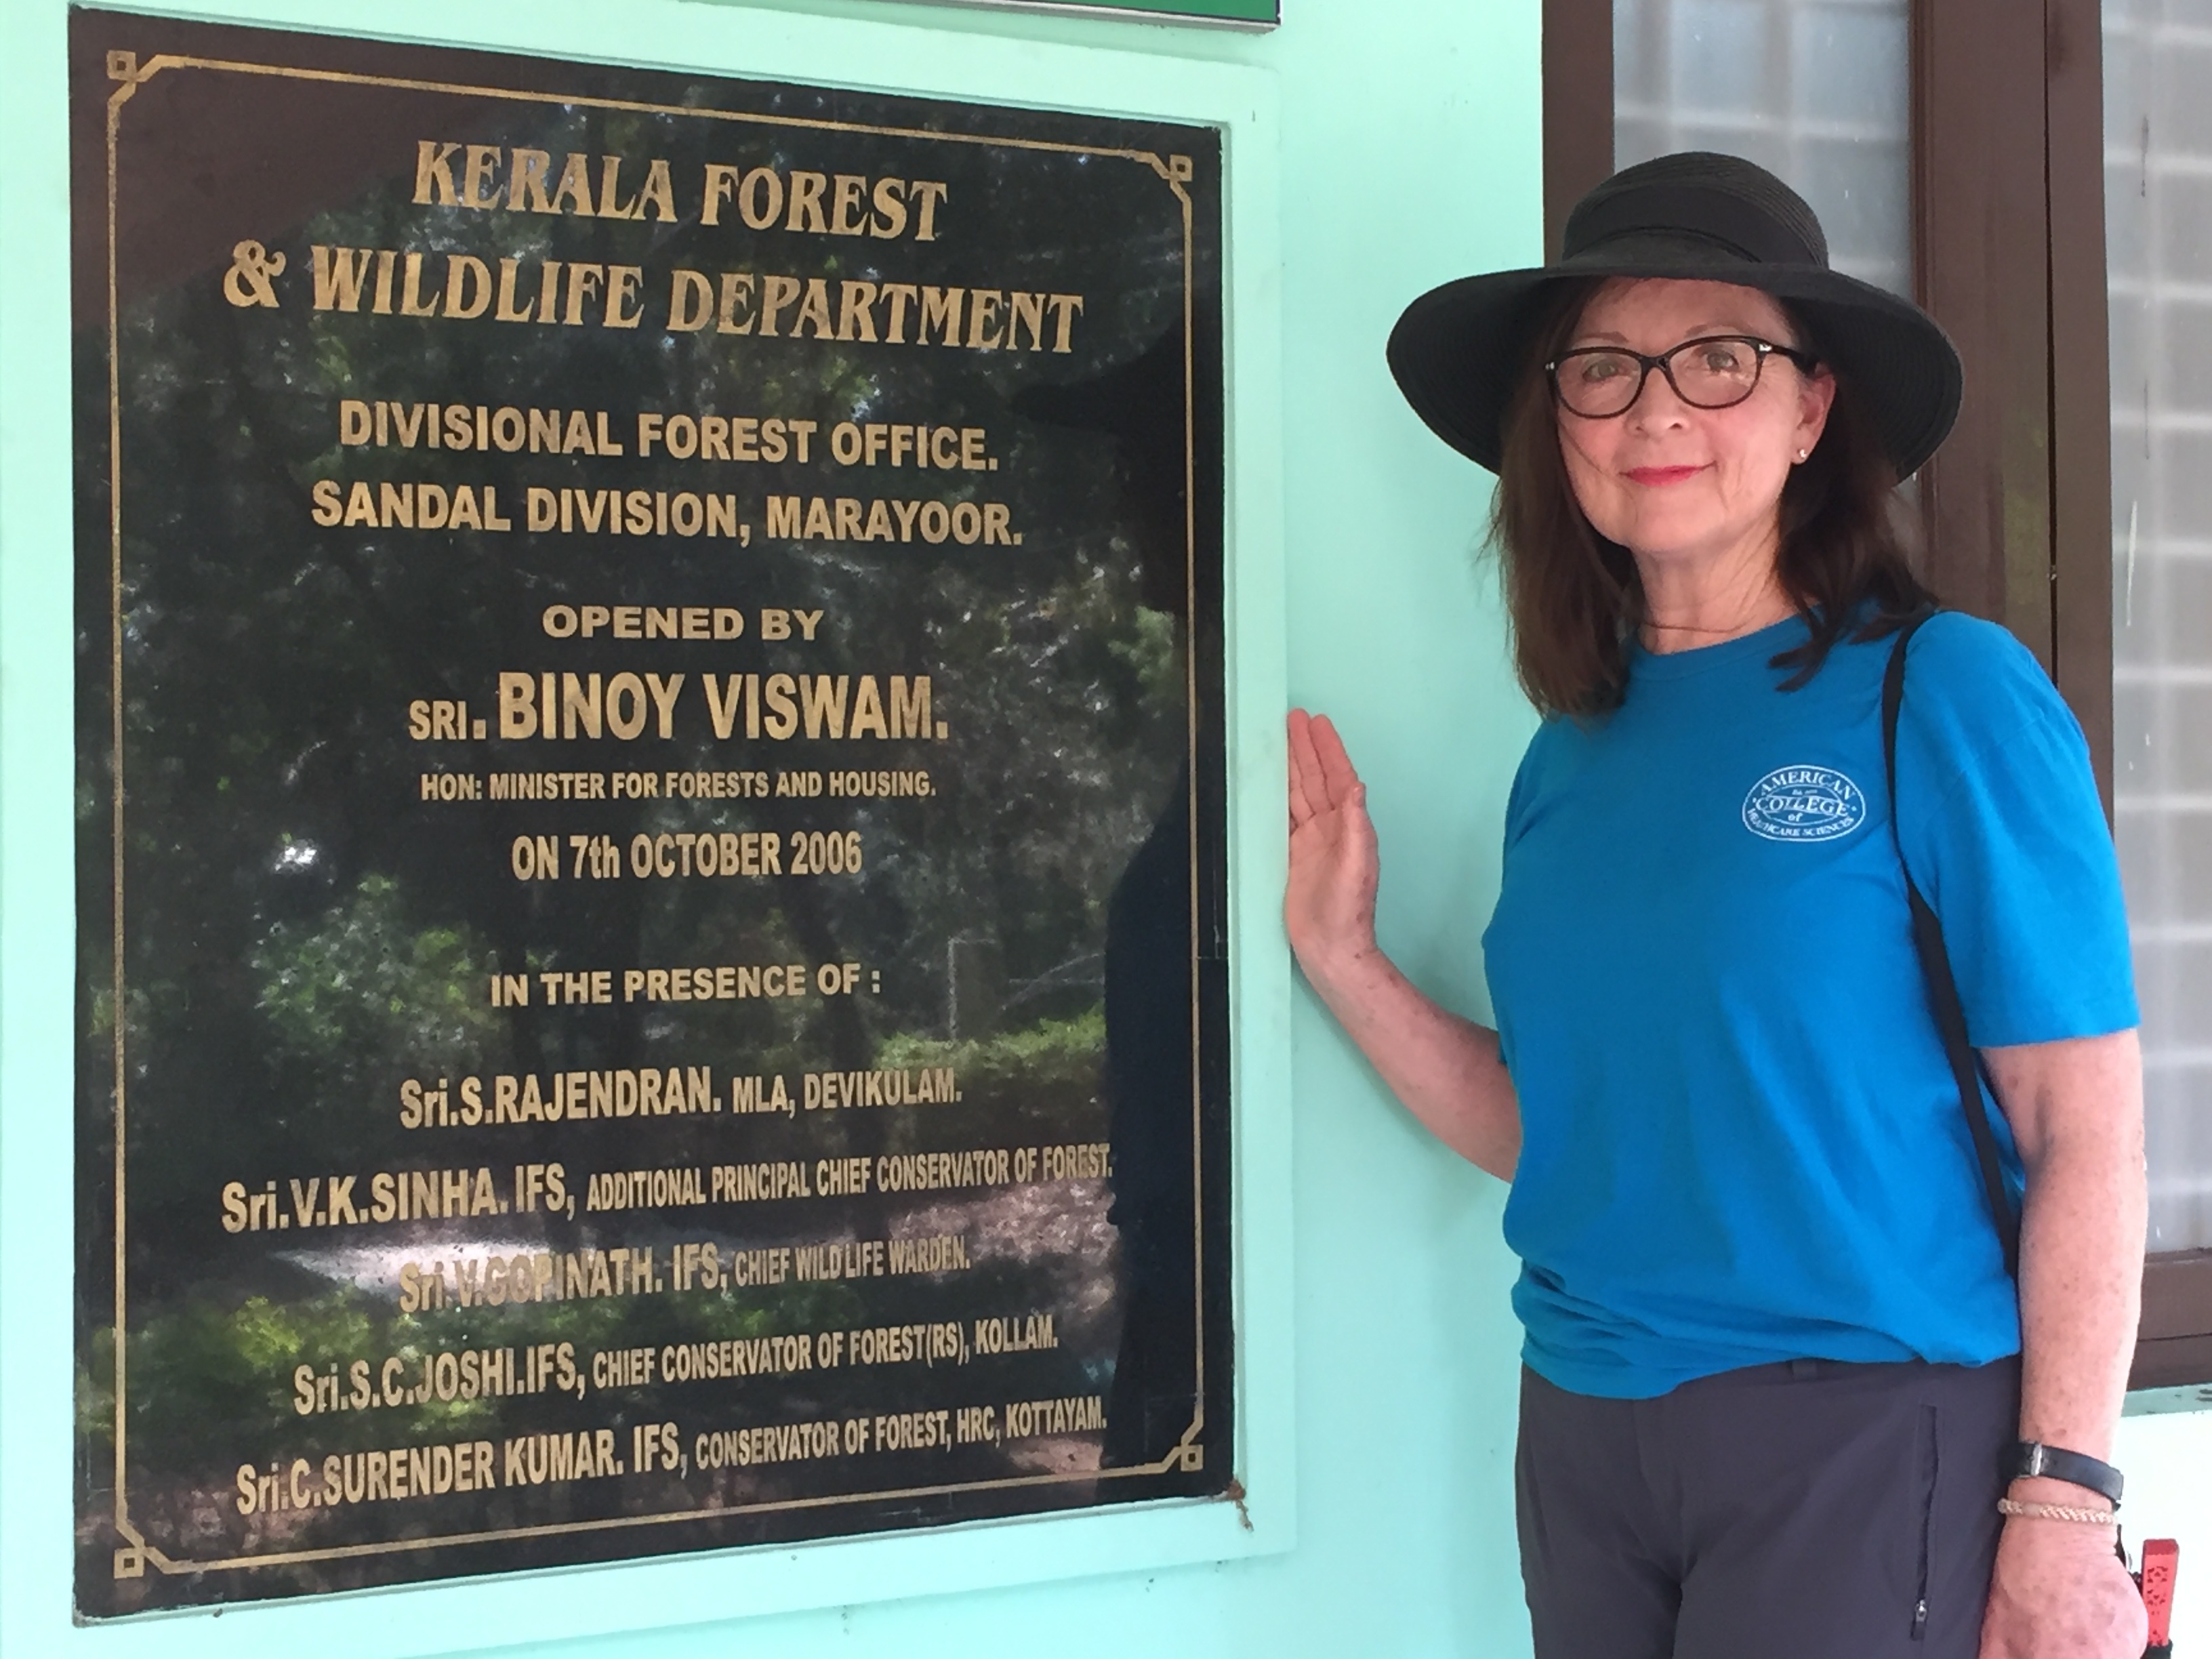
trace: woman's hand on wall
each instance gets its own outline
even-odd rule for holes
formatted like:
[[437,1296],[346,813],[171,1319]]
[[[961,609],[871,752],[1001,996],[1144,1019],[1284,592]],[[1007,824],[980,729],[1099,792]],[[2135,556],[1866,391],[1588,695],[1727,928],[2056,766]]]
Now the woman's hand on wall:
[[1333,977],[1375,949],[1375,904],[1379,876],[1378,842],[1365,805],[1365,790],[1331,720],[1294,708],[1288,716],[1290,845],[1285,920],[1293,950],[1310,981]]
[[1443,1009],[1406,980],[1376,945],[1374,923],[1379,868],[1376,836],[1365,807],[1365,791],[1334,726],[1327,719],[1293,709],[1288,717],[1290,850],[1285,918],[1291,945],[1308,981],[1396,1097],[1425,1126],[1461,1155],[1502,1179],[1510,1180],[1517,1162],[1521,1134],[1516,1097],[1500,1056],[1497,1033]]

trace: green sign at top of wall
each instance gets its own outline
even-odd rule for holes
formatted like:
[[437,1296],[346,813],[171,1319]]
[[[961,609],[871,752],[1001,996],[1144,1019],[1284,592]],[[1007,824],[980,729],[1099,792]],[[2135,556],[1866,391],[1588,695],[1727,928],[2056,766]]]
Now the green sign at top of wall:
[[1142,14],[1164,19],[1219,23],[1244,27],[1273,27],[1280,21],[1279,0],[951,0],[954,3],[1052,12]]

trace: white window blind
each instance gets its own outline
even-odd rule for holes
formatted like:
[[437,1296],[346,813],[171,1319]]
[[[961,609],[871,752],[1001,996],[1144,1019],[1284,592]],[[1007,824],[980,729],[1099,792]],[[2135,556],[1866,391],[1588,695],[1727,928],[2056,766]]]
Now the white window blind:
[[2150,1188],[2150,1249],[2161,1252],[2212,1247],[2212,0],[2106,0],[2104,8],[2106,185],[2114,504],[2115,814],[2143,1010]]
[[1615,158],[1618,167],[1682,149],[1711,149],[1743,156],[1771,169],[1803,195],[1820,217],[1837,268],[1901,294],[1912,287],[1907,0],[1615,0]]

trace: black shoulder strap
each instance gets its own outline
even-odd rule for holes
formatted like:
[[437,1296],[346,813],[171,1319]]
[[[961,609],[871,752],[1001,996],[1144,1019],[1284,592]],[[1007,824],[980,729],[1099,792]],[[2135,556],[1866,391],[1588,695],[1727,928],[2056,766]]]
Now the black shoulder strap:
[[1907,621],[1898,632],[1884,678],[1882,708],[1883,746],[1893,837],[1910,905],[1915,945],[1927,984],[1930,1005],[1953,1072],[1973,1143],[1989,1210],[1998,1232],[2008,1273],[2017,1279],[2019,1266],[2019,1223],[2007,1191],[1998,1147],[1981,1088],[1979,1063],[1969,1039],[1966,1018],[1938,918],[1916,884],[1904,854],[1897,785],[1897,741],[1910,640],[1933,612],[1924,612]]

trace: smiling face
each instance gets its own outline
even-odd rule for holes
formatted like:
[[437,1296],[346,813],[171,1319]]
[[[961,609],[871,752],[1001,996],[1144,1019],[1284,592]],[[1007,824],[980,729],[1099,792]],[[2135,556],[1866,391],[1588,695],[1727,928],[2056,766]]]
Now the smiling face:
[[[1729,408],[1708,410],[1685,403],[1658,372],[1650,373],[1636,403],[1622,416],[1592,420],[1557,407],[1560,447],[1576,498],[1595,530],[1632,551],[1648,575],[1732,559],[1774,557],[1781,491],[1799,454],[1818,444],[1835,386],[1825,368],[1807,375],[1778,353],[1769,357],[1749,398]],[[1573,348],[1612,345],[1656,356],[1700,336],[1744,335],[1789,347],[1802,343],[1778,302],[1759,290],[1717,282],[1622,278],[1608,283],[1592,298],[1571,339]]]

